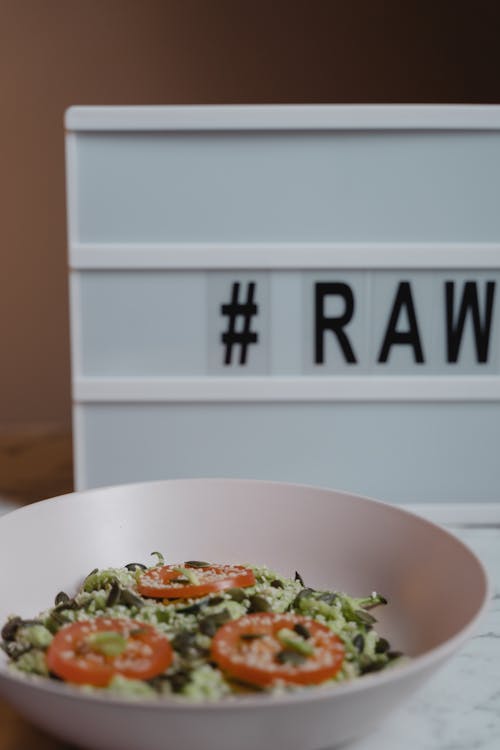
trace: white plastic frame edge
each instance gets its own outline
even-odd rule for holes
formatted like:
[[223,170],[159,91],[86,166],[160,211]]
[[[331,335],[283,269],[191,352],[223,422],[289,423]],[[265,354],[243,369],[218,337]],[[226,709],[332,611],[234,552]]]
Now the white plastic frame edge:
[[157,402],[217,402],[300,401],[307,402],[370,401],[403,402],[436,401],[444,402],[457,401],[491,402],[500,400],[500,376],[325,376],[259,376],[223,377],[215,376],[155,377],[104,377],[84,376],[76,377],[73,382],[73,396],[75,403],[106,402],[110,403]]
[[65,112],[65,126],[67,131],[116,130],[238,130],[281,129],[292,130],[314,129],[446,129],[450,130],[463,129],[494,130],[500,128],[500,106],[492,105],[216,105],[184,105],[180,106],[144,106],[138,107],[116,106],[72,106]]
[[327,269],[395,269],[405,268],[440,269],[500,269],[500,243],[468,243],[438,242],[412,243],[408,242],[346,243],[271,243],[267,242],[251,243],[162,243],[124,244],[112,243],[104,244],[70,242],[70,267],[75,270],[86,270],[197,269]]

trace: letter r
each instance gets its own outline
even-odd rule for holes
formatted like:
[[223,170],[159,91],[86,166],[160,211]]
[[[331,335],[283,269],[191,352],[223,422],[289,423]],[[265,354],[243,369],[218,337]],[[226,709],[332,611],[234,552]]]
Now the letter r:
[[[316,282],[315,287],[315,364],[324,364],[324,331],[330,331],[336,336],[346,361],[351,364],[357,362],[355,355],[350,342],[343,329],[352,319],[354,312],[354,296],[350,286],[340,282]],[[343,314],[337,317],[325,317],[324,303],[325,297],[335,295],[342,297],[345,305]]]

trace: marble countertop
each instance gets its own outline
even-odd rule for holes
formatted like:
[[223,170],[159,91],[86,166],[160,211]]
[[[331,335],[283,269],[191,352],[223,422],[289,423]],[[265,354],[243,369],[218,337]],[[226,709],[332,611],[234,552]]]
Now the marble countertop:
[[475,634],[441,671],[436,674],[408,703],[394,713],[370,736],[349,745],[349,750],[459,750],[496,750],[500,744],[500,502],[491,504],[423,505],[408,506],[408,509],[444,526],[468,545],[479,557],[487,569],[493,590],[491,605],[477,627]]
[[[488,571],[493,591],[490,607],[479,624],[474,635],[443,669],[439,672],[404,706],[390,715],[370,736],[350,744],[348,750],[460,750],[498,750],[500,735],[500,502],[484,504],[437,504],[406,506],[410,510],[441,524],[471,547],[482,561]],[[70,746],[52,738],[32,727],[0,700],[0,750],[70,750]],[[13,504],[0,498],[0,514],[12,508]]]

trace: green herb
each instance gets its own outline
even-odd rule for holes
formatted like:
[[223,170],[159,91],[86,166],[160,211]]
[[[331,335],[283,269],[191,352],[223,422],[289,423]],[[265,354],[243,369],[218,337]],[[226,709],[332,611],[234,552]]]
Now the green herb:
[[370,597],[358,598],[353,598],[352,600],[355,606],[360,607],[364,609],[370,609],[377,606],[382,605],[386,605],[388,602],[386,598],[379,594],[374,591]]
[[89,635],[86,641],[93,650],[106,656],[118,656],[125,651],[127,644],[127,640],[121,633],[114,631],[104,631]]
[[305,656],[311,656],[314,652],[314,648],[311,643],[297,635],[295,632],[287,628],[281,628],[276,635],[277,638],[286,649],[291,649]]
[[[174,567],[173,570],[181,574],[187,581],[193,585],[200,585],[200,580],[198,576],[194,571],[184,567]],[[180,579],[174,579],[175,581]]]

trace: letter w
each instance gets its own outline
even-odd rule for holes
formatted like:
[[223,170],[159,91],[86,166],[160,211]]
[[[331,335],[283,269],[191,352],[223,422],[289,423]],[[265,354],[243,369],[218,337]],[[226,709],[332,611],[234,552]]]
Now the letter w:
[[455,282],[448,280],[445,284],[446,306],[447,356],[448,363],[457,362],[461,345],[466,318],[469,311],[472,316],[473,331],[477,362],[484,363],[488,362],[488,353],[495,292],[495,281],[488,281],[486,285],[486,295],[485,308],[482,321],[480,313],[477,286],[476,282],[469,281],[465,283],[461,300],[459,304],[458,315],[454,323],[454,304]]

